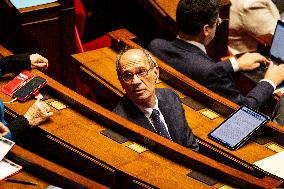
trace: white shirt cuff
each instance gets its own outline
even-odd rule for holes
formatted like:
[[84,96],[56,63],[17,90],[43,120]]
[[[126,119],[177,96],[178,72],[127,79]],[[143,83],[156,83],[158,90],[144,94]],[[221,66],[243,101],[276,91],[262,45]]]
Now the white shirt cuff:
[[230,60],[230,61],[234,71],[235,72],[239,71],[239,66],[237,61],[235,57],[232,57],[228,59]]
[[271,84],[275,91],[276,87],[276,86],[273,81],[272,81],[268,79],[263,79],[258,82],[260,82],[265,81]]

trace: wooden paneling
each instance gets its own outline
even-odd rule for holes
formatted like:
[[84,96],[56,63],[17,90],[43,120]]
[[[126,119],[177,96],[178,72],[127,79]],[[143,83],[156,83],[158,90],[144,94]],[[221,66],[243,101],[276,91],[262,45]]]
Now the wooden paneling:
[[25,52],[38,53],[49,59],[49,67],[47,71],[48,75],[61,82],[68,82],[68,66],[68,62],[71,54],[74,53],[75,46],[74,33],[74,1],[61,0],[51,3],[32,7],[17,9],[7,0],[0,2],[0,42],[3,44],[15,53]]

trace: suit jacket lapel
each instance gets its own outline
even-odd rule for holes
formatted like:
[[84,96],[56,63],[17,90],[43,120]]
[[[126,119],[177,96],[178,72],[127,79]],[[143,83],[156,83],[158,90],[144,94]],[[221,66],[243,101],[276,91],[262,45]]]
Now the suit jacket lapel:
[[171,137],[173,141],[175,141],[177,140],[176,136],[178,132],[177,129],[174,124],[175,124],[175,121],[171,119],[174,117],[170,115],[172,115],[172,111],[175,111],[169,106],[169,102],[167,102],[167,99],[165,95],[162,97],[158,90],[156,90],[156,94],[159,102],[158,103],[159,108],[164,117],[166,123]]
[[126,103],[125,108],[127,108],[128,115],[128,119],[133,122],[153,132],[156,132],[153,127],[151,123],[150,122],[139,108],[135,105],[127,98],[124,103]]

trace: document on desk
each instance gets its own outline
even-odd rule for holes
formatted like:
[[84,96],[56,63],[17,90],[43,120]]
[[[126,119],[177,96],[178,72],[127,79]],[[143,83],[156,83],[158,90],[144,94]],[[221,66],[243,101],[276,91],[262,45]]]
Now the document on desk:
[[0,137],[0,161],[2,160],[12,147],[15,143],[14,142],[7,139],[3,137]]
[[2,180],[6,178],[19,172],[22,168],[23,167],[5,158],[4,159],[3,158],[1,162],[0,160],[0,180]]
[[255,165],[259,168],[266,172],[276,176],[282,179],[284,179],[284,151],[282,151],[264,159],[258,161],[253,164]]
[[16,164],[5,158],[4,158],[5,156],[9,151],[15,143],[14,142],[7,139],[3,137],[0,137],[0,180],[1,180],[7,177],[16,173],[22,169],[22,166]]
[[41,5],[50,3],[58,1],[56,0],[10,0],[10,1],[17,9],[29,7]]

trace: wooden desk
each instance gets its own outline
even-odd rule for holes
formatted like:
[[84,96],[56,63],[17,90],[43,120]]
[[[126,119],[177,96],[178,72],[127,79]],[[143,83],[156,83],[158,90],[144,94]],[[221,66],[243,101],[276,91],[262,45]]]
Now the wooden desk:
[[[135,0],[138,2],[151,14],[156,21],[159,26],[160,26],[161,30],[166,31],[171,37],[176,37],[177,33],[176,16],[176,8],[178,4],[179,0],[170,0],[172,1],[164,0]],[[227,56],[228,35],[229,17],[229,12],[231,4],[229,0],[222,0],[223,8],[220,12],[220,17],[225,20],[217,29],[215,37],[212,41],[207,48],[207,53],[208,51],[209,56],[216,60],[220,60],[222,57]]]
[[63,83],[64,82],[65,74],[69,73],[67,64],[71,54],[73,54],[75,49],[74,30],[74,2],[66,0],[59,0],[53,3],[46,4],[32,7],[17,9],[11,4],[9,0],[0,1],[0,36],[1,44],[13,51],[15,53],[31,52],[32,53],[36,52],[48,58],[49,62],[49,67],[47,71],[48,75]]
[[[179,74],[171,68],[160,61],[159,60],[161,81],[156,87],[167,87],[172,88],[178,93],[181,98],[188,96],[208,108],[220,114],[220,117],[212,120],[207,118],[199,111],[195,110],[189,106],[184,106],[188,121],[193,131],[202,147],[209,151],[208,156],[213,154],[222,159],[223,158],[238,164],[242,167],[254,170],[252,163],[276,153],[262,145],[252,141],[248,142],[244,147],[236,151],[231,151],[207,138],[207,134],[223,121],[225,117],[238,108],[239,106],[213,93],[181,74]],[[105,102],[110,95],[119,97],[124,93],[116,76],[115,65],[116,54],[115,46],[120,46],[127,45],[133,47],[138,47],[138,45],[130,41],[128,37],[132,38],[134,37],[124,30],[109,33],[114,38],[113,49],[109,48],[105,48],[74,55],[73,56],[81,67],[81,70],[86,72],[84,77],[89,77],[89,81],[93,79],[93,81],[102,83],[99,87],[93,91],[106,89],[105,91]],[[279,136],[283,137],[284,131],[282,127],[270,122],[267,126],[263,127],[263,131],[259,133],[265,133],[270,142],[275,142],[283,145],[282,139],[278,140]],[[111,104],[115,104],[114,99],[111,99]],[[172,87],[174,82],[175,88]],[[107,87],[102,88],[105,84]],[[126,37],[122,37],[126,33]],[[114,42],[119,40],[119,43]]]
[[[41,92],[49,95],[68,105],[66,109],[58,110],[52,108],[54,115],[45,123],[38,127],[31,130],[25,139],[25,144],[30,143],[29,147],[48,158],[60,163],[69,169],[77,172],[110,187],[129,188],[174,188],[178,187],[191,188],[221,188],[226,183],[234,186],[243,187],[271,188],[281,186],[282,182],[267,176],[261,175],[257,176],[246,173],[227,166],[183,147],[130,122],[112,113],[75,93],[42,73],[38,71],[34,70],[36,74],[47,79],[48,83]],[[29,100],[24,103],[14,102],[6,105],[6,117],[14,118],[19,114],[23,114],[35,100]],[[197,171],[220,180],[216,184],[210,186],[185,175]],[[112,129],[128,138],[127,142],[121,144],[99,133],[107,128]],[[126,147],[132,141],[137,142],[149,148],[150,149],[142,153],[138,153]],[[0,94],[4,102],[12,99],[4,94]],[[10,78],[2,78],[0,86],[6,81]],[[4,55],[8,52],[0,50]],[[47,165],[43,161],[40,165]],[[22,151],[18,152],[23,155]]]
[[[68,168],[88,177],[93,180],[97,180],[102,183],[110,187],[132,188],[137,187],[141,188],[146,187],[151,188],[155,187],[162,188],[182,187],[189,188],[209,188],[211,187],[187,176],[185,175],[195,169],[219,179],[223,182],[243,187],[260,187],[267,188],[279,186],[281,182],[266,176],[259,178],[226,166],[165,139],[108,111],[75,93],[56,82],[40,72],[35,71],[36,74],[45,78],[48,80],[48,86],[44,87],[41,93],[48,93],[51,97],[55,97],[60,101],[68,104],[68,108],[61,110],[52,109],[54,116],[47,122],[38,128],[33,129],[27,138],[32,139],[30,146],[34,149],[40,149],[40,152],[52,159],[60,160],[59,162]],[[140,154],[126,147],[127,143],[120,144],[99,133],[106,127],[111,129],[126,136],[130,141],[134,141],[147,146],[150,150]],[[35,100],[30,100],[25,103],[14,102],[6,105],[6,110],[10,117],[17,116],[17,114],[23,114]],[[0,95],[4,102],[12,98],[0,93]],[[218,188],[224,185],[220,181],[212,187]],[[26,139],[25,143],[29,143]]]
[[71,188],[75,189],[82,188],[109,188],[102,185],[92,180],[78,174],[47,160],[46,159],[35,154],[19,146],[15,145],[13,147],[7,155],[7,158],[18,164],[23,166],[23,170],[16,174],[11,177],[11,178],[33,182],[38,184],[36,186],[19,184],[18,183],[2,182],[0,180],[0,187],[9,188],[46,188],[50,185],[52,185],[64,188]]

